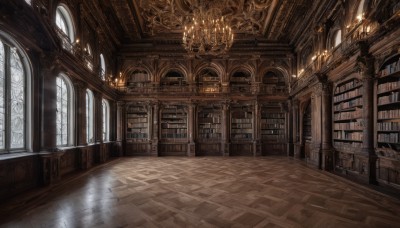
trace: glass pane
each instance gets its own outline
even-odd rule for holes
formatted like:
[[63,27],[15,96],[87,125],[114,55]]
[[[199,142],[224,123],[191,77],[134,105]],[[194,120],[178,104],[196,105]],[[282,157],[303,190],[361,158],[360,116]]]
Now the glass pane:
[[23,66],[19,56],[15,49],[16,48],[11,48],[10,65],[10,79],[11,85],[10,98],[11,106],[10,115],[11,133],[10,144],[10,148],[23,148],[25,145],[25,133],[24,135],[25,127],[25,82]]
[[93,142],[93,95],[92,95],[90,90],[87,90],[86,95],[86,116],[87,130],[86,128],[87,143]]
[[68,120],[69,112],[68,108],[69,98],[69,94],[66,83],[65,83],[64,79],[63,79],[59,77],[57,79],[57,116],[56,120],[57,128],[57,145],[67,145],[68,143]]
[[107,105],[103,99],[102,105],[103,119],[102,117],[103,135],[103,141],[107,141],[107,131],[108,131],[106,122],[107,120]]
[[0,149],[4,149],[5,147],[5,110],[4,103],[5,105],[4,98],[5,100],[4,91],[4,85],[5,83],[4,74],[5,68],[4,70],[5,64],[4,65],[5,59],[5,55],[3,43],[2,43],[0,39]]
[[56,14],[56,24],[58,28],[62,31],[68,36],[68,29],[66,21],[64,17],[59,9],[57,9]]

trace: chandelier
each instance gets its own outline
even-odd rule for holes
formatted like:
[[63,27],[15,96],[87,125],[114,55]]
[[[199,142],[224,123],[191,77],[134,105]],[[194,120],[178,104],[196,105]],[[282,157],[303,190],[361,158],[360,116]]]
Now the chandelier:
[[188,23],[184,26],[183,39],[183,46],[190,54],[205,54],[218,55],[226,53],[232,45],[234,40],[234,36],[231,28],[222,15],[221,10],[215,7],[213,8],[209,7],[205,4],[200,4],[197,8],[193,10],[193,16]]

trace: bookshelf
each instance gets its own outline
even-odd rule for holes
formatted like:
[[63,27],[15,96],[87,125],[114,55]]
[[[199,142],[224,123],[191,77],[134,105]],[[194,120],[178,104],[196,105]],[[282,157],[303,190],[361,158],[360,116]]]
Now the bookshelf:
[[126,152],[125,150],[126,155],[147,155],[150,151],[150,144],[148,143],[149,135],[149,117],[148,111],[145,105],[137,104],[132,104],[127,106],[126,113]]
[[221,126],[222,110],[219,108],[209,107],[205,107],[207,108],[202,108],[198,113],[198,140],[203,141],[219,141],[221,138]]
[[145,84],[150,82],[150,76],[146,71],[142,70],[135,70],[128,76],[126,81],[126,85],[128,88],[143,87]]
[[250,92],[251,76],[249,73],[245,72],[238,71],[233,74],[231,78],[231,92]]
[[363,132],[361,123],[362,117],[362,108],[363,104],[362,95],[362,83],[357,79],[354,78],[338,84],[334,92],[333,103],[333,146],[340,151],[349,152],[353,153],[355,149],[361,149],[363,137]]
[[376,127],[377,149],[382,151],[385,148],[399,152],[400,150],[400,83],[400,54],[388,59],[380,69],[378,73],[377,88],[377,123]]
[[265,73],[262,79],[262,80],[264,87],[264,92],[268,94],[281,93],[287,92],[286,91],[286,86],[284,78],[281,74],[277,74],[273,72],[269,71],[270,72]]
[[183,74],[177,71],[169,71],[161,80],[161,85],[164,86],[180,86],[187,85],[186,79],[185,78]]
[[168,105],[163,108],[161,112],[160,123],[160,138],[162,139],[175,141],[176,140],[180,141],[187,140],[187,113],[182,105]]
[[145,107],[143,106],[136,106],[132,105],[127,107],[126,120],[127,125],[126,130],[126,140],[129,141],[133,141],[144,140],[148,139],[148,126],[149,128],[148,119],[148,113]]
[[312,124],[312,118],[311,105],[310,102],[305,110],[303,117],[303,132],[302,137],[303,135],[303,141],[308,143],[311,142],[312,136],[312,130],[311,132]]
[[209,69],[205,69],[200,72],[200,73],[197,80],[198,80],[197,83],[198,84],[199,92],[204,93],[216,93],[220,92],[220,80],[218,74],[214,71]]
[[202,105],[198,107],[197,118],[197,134],[196,151],[196,155],[205,156],[221,156],[222,154],[221,148],[222,130],[222,106],[206,105]]
[[236,111],[232,113],[231,124],[231,140],[252,140],[253,138],[253,112],[249,111]]
[[278,103],[271,103],[262,106],[261,109],[260,130],[262,145],[262,155],[283,155],[285,151],[285,113],[283,113]]

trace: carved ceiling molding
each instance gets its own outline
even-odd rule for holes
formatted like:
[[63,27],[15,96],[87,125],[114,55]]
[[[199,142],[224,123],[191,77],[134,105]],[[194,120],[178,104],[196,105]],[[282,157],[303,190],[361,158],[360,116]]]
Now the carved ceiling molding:
[[[194,9],[198,6],[200,0],[134,0],[136,11],[139,15],[142,30],[145,34],[150,36],[168,33],[181,33],[183,25],[189,22]],[[266,23],[268,23],[267,17],[269,16],[273,9],[271,7],[275,4],[271,4],[277,0],[209,0],[205,1],[212,7],[221,9],[222,14],[230,23],[235,32],[250,34],[260,36],[265,33]]]

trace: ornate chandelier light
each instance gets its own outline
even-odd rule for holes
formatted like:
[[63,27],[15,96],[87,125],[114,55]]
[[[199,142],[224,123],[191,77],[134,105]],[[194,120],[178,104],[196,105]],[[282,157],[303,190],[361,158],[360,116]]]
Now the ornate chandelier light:
[[193,10],[193,16],[188,23],[184,26],[183,39],[183,46],[190,54],[205,54],[218,55],[226,53],[233,44],[234,38],[231,27],[222,15],[221,10],[215,7],[213,8],[209,7],[205,4],[200,4],[197,9]]

